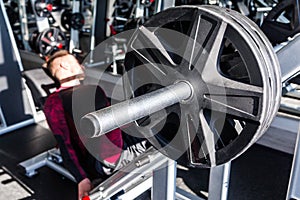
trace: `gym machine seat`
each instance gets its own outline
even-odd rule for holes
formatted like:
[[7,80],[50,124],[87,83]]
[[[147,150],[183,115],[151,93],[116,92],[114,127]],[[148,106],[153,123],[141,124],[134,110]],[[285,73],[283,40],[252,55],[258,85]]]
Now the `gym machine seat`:
[[[22,74],[29,89],[31,93],[36,107],[36,111],[42,116],[40,119],[36,119],[37,123],[44,119],[42,111],[43,106],[46,98],[56,86],[55,82],[46,74],[43,68],[34,68],[36,69],[25,70]],[[26,176],[31,177],[37,174],[37,170],[42,167],[46,166],[56,171],[66,177],[75,182],[74,178],[62,165],[63,160],[61,156],[58,148],[54,147],[54,148],[42,153],[35,156],[18,164],[18,167],[24,172]]]

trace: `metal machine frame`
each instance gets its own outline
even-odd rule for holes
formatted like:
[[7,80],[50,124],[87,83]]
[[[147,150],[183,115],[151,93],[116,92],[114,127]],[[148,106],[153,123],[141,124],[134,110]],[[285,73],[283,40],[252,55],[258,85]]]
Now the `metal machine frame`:
[[[5,39],[2,40],[5,40],[10,43],[4,44],[0,43],[0,47],[2,48],[2,45],[10,45],[5,47],[6,48],[11,48],[11,52],[9,51],[7,52],[7,56],[6,60],[1,60],[5,58],[3,51],[0,55],[1,62],[6,62],[10,59],[10,55],[9,54],[11,53],[13,57],[12,60],[15,62],[16,66],[12,66],[15,64],[10,63],[10,65],[7,64],[6,66],[9,66],[10,69],[16,68],[14,72],[18,72],[23,70],[23,66],[21,60],[21,59],[12,30],[10,24],[4,5],[3,1],[0,1],[0,9],[1,21],[3,18],[2,25],[3,25],[0,29],[0,31],[3,26],[3,32],[6,32],[7,36],[3,33],[2,37],[9,37]],[[4,104],[0,105],[0,135],[23,127],[34,123],[34,119],[32,118],[21,120],[13,124],[9,124],[9,123],[6,118],[4,110]],[[22,89],[22,96],[25,103],[27,107],[28,106],[31,113],[29,114],[34,114],[30,100],[25,90]],[[15,76],[15,78],[19,78],[19,74],[10,74],[11,76]],[[22,84],[18,87],[23,87],[22,83],[20,83]],[[14,98],[18,98],[16,97],[11,97]]]
[[[201,200],[202,198],[189,193],[179,188],[176,188],[176,169],[177,165],[176,162],[168,158],[153,148],[149,148],[147,151],[128,164],[92,190],[89,196],[91,200],[101,200],[114,198],[127,200],[136,198],[144,192],[151,189],[151,199],[155,200],[166,199],[166,200],[179,199],[183,200],[190,199]],[[230,173],[230,167],[231,163],[230,162],[223,165],[211,168],[210,173],[208,199],[211,200],[218,199],[223,200],[227,199],[228,190]]]
[[68,171],[61,165],[63,161],[61,156],[60,153],[59,149],[55,148],[54,148],[47,151],[37,155],[33,157],[18,164],[18,167],[22,169],[27,177],[32,177],[38,173],[37,170],[38,169],[42,167],[46,166],[61,174],[69,179],[74,182],[76,182],[75,178],[71,175],[69,171]]
[[[286,45],[280,48],[277,52],[278,58],[282,69],[282,73],[283,93],[287,96],[282,101],[281,106],[283,110],[299,116],[300,110],[299,108],[292,99],[287,97],[296,97],[299,99],[300,95],[298,90],[289,83],[291,79],[299,75],[300,70],[298,58],[291,59],[289,52],[295,52],[295,50],[299,48],[300,44],[300,35],[297,35],[290,40]],[[293,155],[293,160],[287,193],[286,200],[296,199],[300,199],[300,189],[299,191],[300,183],[300,124],[298,119],[298,126],[297,128],[295,124],[293,128],[295,133],[298,127],[297,134]]]
[[293,158],[293,162],[291,170],[291,172],[288,189],[286,199],[289,200],[295,199],[299,200],[300,198],[300,189],[299,191],[300,185],[300,126],[299,126],[297,139],[296,142],[294,154]]
[[[101,200],[113,198],[128,200],[133,199],[137,197],[148,190],[151,190],[151,199],[156,200],[164,199],[169,200],[175,199],[188,200],[186,199],[202,200],[202,198],[189,193],[180,188],[176,187],[176,174],[177,165],[176,161],[170,159],[165,156],[153,148],[149,148],[147,151],[139,156],[133,161],[119,170],[114,174],[96,187],[91,191],[89,196],[91,200]],[[62,160],[59,149],[55,148],[19,163],[18,167],[22,170],[27,177],[32,177],[38,174],[37,170],[40,168],[45,166],[50,168],[74,182],[76,182],[74,177],[62,165]],[[208,200],[218,199],[223,200],[227,199],[228,190],[230,178],[230,169],[231,163],[229,162],[223,165],[214,167],[210,169]]]

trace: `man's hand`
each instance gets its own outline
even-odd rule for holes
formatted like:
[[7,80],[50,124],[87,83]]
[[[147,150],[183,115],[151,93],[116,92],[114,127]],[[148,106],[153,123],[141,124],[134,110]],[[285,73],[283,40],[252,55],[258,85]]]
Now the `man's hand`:
[[80,182],[78,184],[78,199],[80,200],[83,198],[81,197],[88,196],[88,192],[92,189],[92,185],[91,181],[87,178],[84,179]]

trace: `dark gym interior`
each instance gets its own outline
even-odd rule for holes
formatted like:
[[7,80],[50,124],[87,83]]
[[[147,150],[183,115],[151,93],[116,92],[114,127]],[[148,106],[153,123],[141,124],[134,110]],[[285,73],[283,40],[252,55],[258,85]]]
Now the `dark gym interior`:
[[[56,81],[46,72],[47,60],[59,50],[66,50],[77,59],[84,68],[85,76],[81,83],[101,86],[108,98],[112,110],[90,113],[94,118],[82,118],[81,123],[91,120],[88,128],[90,138],[97,137],[102,134],[101,120],[107,120],[112,127],[122,129],[122,133],[137,132],[151,144],[151,148],[105,179],[94,183],[94,187],[82,200],[119,199],[151,199],[266,200],[300,200],[300,139],[299,135],[300,99],[300,58],[299,54],[300,40],[300,0],[66,0],[0,0],[0,196],[0,200],[29,200],[78,199],[78,182],[65,164],[57,141],[46,119],[44,107],[47,98],[60,90]],[[184,146],[184,151],[179,157],[176,153],[181,151]]]

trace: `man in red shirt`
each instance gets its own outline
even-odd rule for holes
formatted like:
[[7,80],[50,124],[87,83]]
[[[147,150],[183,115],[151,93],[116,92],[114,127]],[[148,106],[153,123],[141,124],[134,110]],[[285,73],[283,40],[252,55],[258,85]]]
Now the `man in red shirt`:
[[[55,53],[47,60],[47,69],[51,76],[59,82],[60,86],[57,90],[48,97],[44,105],[44,111],[48,124],[56,139],[62,155],[65,166],[75,178],[78,184],[78,200],[86,196],[93,186],[91,180],[97,178],[105,178],[119,168],[130,161],[136,156],[146,149],[146,142],[141,139],[135,140],[135,147],[136,151],[126,150],[131,144],[124,142],[121,130],[119,129],[114,130],[100,137],[94,138],[85,138],[84,133],[80,133],[79,127],[76,126],[81,118],[88,113],[105,107],[110,105],[103,90],[99,86],[89,85],[81,85],[80,81],[84,76],[84,70],[82,66],[74,56],[68,53],[68,51],[63,50]],[[91,101],[90,97],[94,97],[95,106],[85,105]],[[76,96],[76,105],[73,101]],[[118,159],[122,156],[122,160]]]

